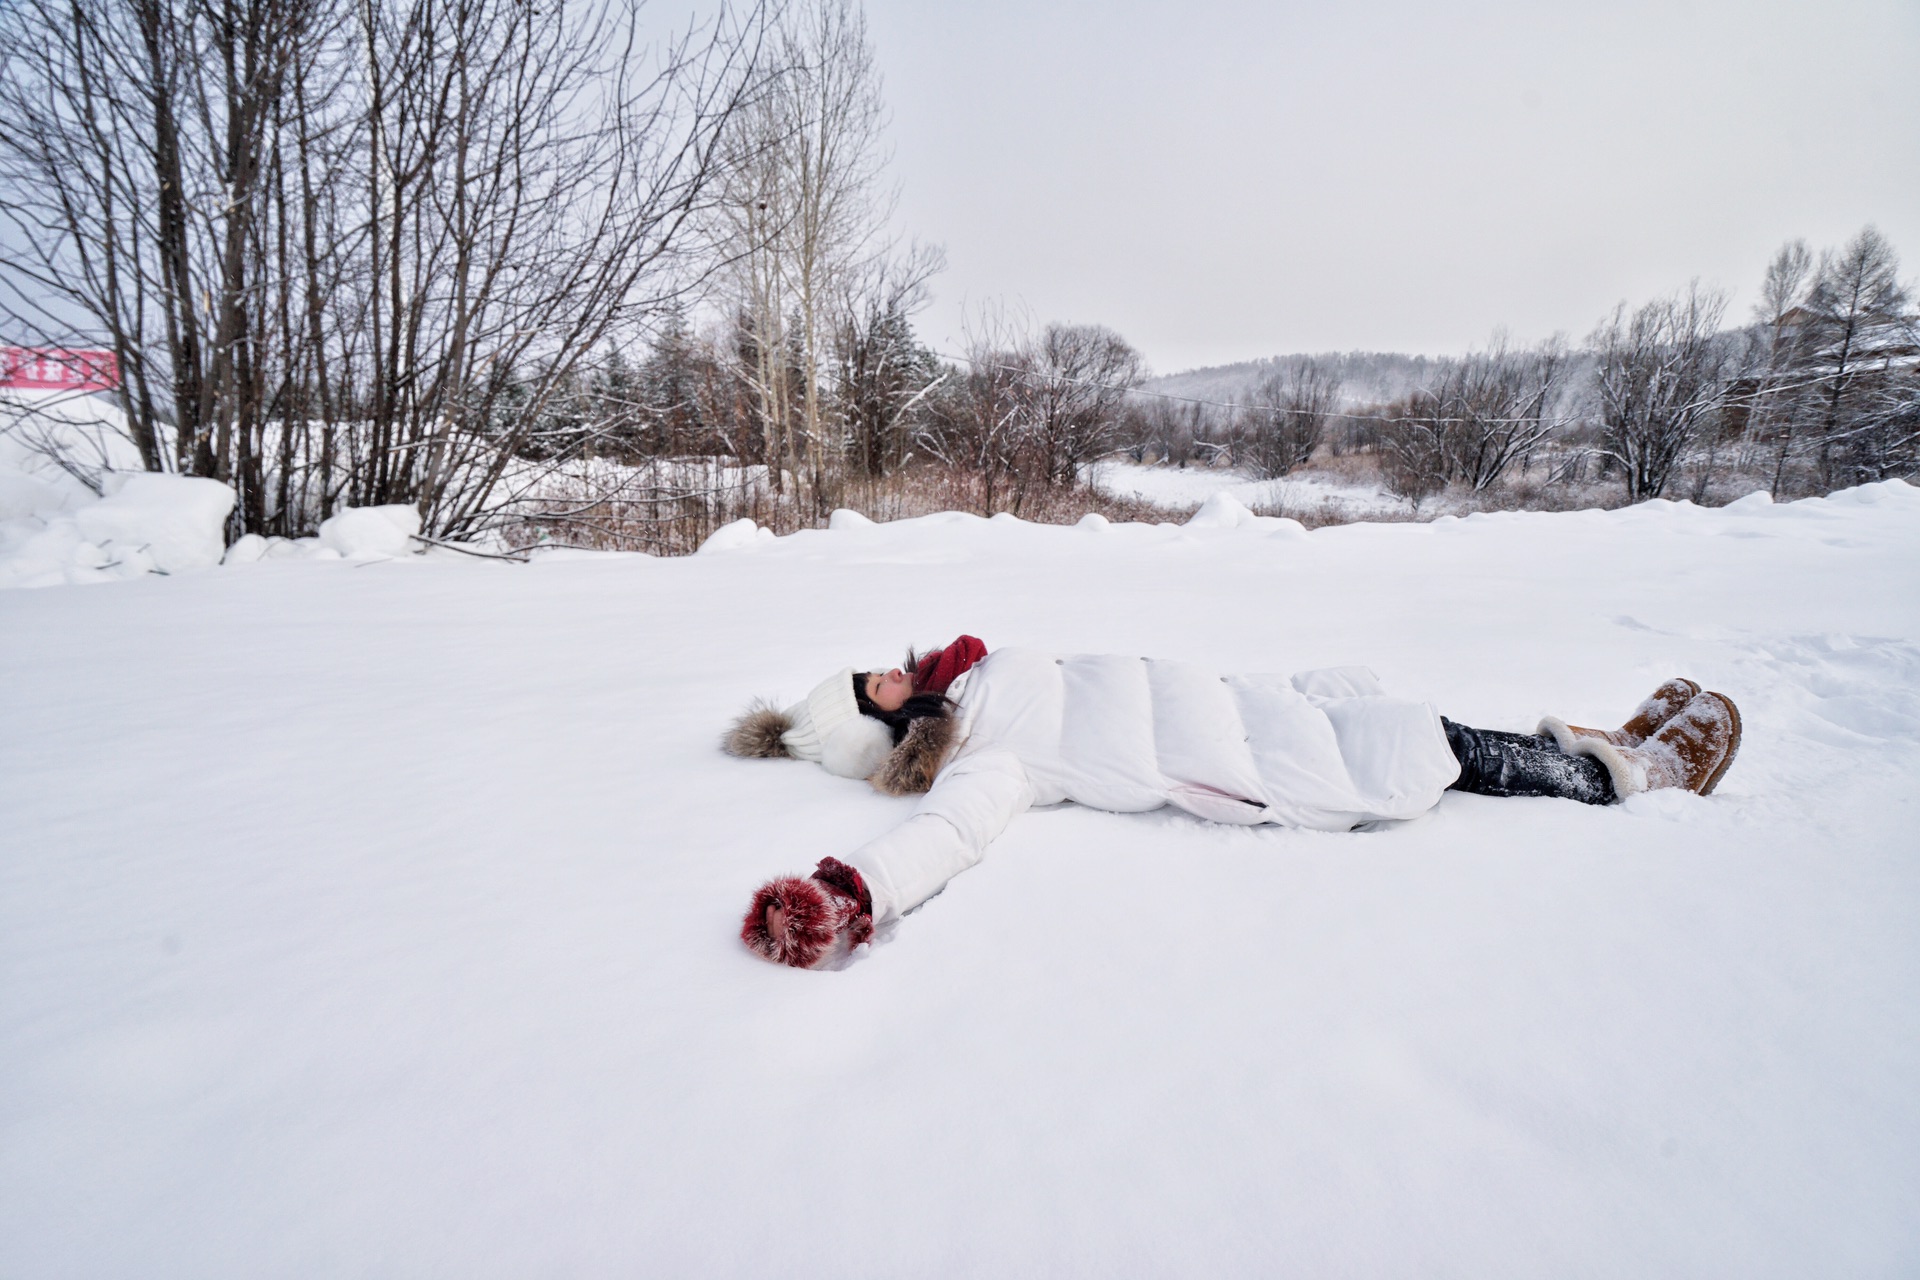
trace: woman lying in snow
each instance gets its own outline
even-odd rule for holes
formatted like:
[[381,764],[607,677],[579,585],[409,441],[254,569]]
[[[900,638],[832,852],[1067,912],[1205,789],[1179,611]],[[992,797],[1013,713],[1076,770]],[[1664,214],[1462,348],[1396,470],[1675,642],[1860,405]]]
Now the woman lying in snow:
[[1742,727],[1733,701],[1682,678],[1663,683],[1619,730],[1583,729],[1548,717],[1533,736],[1470,728],[1440,717],[1429,704],[1388,696],[1365,667],[1335,668],[1295,674],[1222,676],[1188,663],[1113,655],[1057,656],[1018,648],[988,654],[981,641],[965,635],[946,648],[886,672],[841,671],[785,712],[756,703],[723,740],[731,755],[807,759],[891,795],[926,794],[909,819],[841,860],[825,858],[810,878],[778,878],[759,888],[742,926],[742,939],[763,957],[798,967],[817,967],[867,940],[874,928],[913,909],[978,860],[1011,819],[1030,806],[1071,801],[1116,812],[1143,812],[1170,804],[1205,820],[1242,825],[1266,823],[1333,831],[1424,814],[1449,788],[1492,796],[1552,796],[1602,805],[1641,791],[1672,787],[1710,794],[1736,755]]

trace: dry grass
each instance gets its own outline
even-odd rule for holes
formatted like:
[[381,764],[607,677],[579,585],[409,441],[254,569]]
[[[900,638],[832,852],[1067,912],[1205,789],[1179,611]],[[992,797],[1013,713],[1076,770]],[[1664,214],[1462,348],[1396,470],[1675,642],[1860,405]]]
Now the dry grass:
[[1006,512],[1036,524],[1073,524],[1092,512],[1117,522],[1180,521],[1191,515],[1198,505],[1164,506],[1139,499],[1113,496],[1084,485],[1067,488],[997,486],[990,490],[984,478],[973,473],[928,466],[910,468],[893,476],[849,486],[841,503],[877,520],[896,520],[947,511],[962,511],[985,516]]
[[1350,451],[1334,454],[1323,446],[1297,474],[1318,474],[1352,485],[1384,485],[1384,478],[1377,453],[1361,453]]
[[[1115,522],[1182,523],[1197,510],[1197,504],[1163,505],[1132,497],[1117,497],[1084,485],[1068,488],[998,484],[990,488],[982,475],[924,464],[884,478],[848,480],[829,501],[802,501],[792,492],[775,494],[760,481],[745,478],[693,492],[644,491],[617,495],[571,494],[555,498],[544,510],[499,531],[515,551],[555,545],[673,555],[691,554],[721,525],[746,517],[779,534],[825,526],[832,509],[845,507],[881,523],[954,510],[986,516],[1008,512],[1033,523],[1071,525],[1093,512]],[[1255,514],[1288,517],[1312,529],[1354,523],[1404,523],[1486,511],[1566,511],[1626,506],[1624,486],[1565,454],[1536,456],[1532,466],[1477,494],[1456,484],[1400,511],[1357,511],[1335,499],[1255,503]],[[1665,496],[1719,506],[1770,485],[1763,459],[1721,459],[1701,484],[1704,461],[1678,470]],[[1323,450],[1296,477],[1317,476],[1353,486],[1385,486],[1377,454],[1348,452],[1336,456]],[[1808,477],[1789,475],[1790,496]]]
[[847,508],[880,522],[959,510],[984,516],[1008,512],[1033,523],[1071,525],[1093,512],[1115,522],[1182,522],[1198,508],[1166,507],[1133,498],[1116,497],[1085,486],[1070,488],[999,488],[990,492],[982,476],[923,465],[884,478],[850,481],[832,501],[816,503],[745,480],[688,493],[563,494],[499,532],[513,552],[556,546],[675,555],[691,554],[721,526],[744,517],[780,535],[825,526],[833,508]]

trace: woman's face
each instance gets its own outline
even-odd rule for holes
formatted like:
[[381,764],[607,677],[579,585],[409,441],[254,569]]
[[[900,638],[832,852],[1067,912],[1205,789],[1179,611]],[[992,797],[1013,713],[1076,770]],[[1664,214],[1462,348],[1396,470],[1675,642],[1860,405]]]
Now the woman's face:
[[865,678],[865,691],[869,699],[882,710],[898,711],[913,693],[912,676],[897,667],[883,673],[868,673]]

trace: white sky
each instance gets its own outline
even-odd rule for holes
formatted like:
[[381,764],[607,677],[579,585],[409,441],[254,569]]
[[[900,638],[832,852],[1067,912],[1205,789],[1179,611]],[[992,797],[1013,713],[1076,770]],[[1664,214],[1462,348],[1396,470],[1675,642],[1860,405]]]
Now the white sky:
[[1044,320],[1105,322],[1142,348],[1158,373],[1290,351],[1344,349],[1456,352],[1484,342],[1498,324],[1527,341],[1561,330],[1580,338],[1618,300],[1639,301],[1697,277],[1731,287],[1743,315],[1771,252],[1793,235],[1821,248],[1875,222],[1903,254],[1903,275],[1920,275],[1920,0],[1715,0],[1310,4],[1191,0],[1181,3],[868,0],[867,11],[890,106],[901,229],[945,246],[950,261],[920,327],[936,347],[958,349],[966,308],[997,300]]

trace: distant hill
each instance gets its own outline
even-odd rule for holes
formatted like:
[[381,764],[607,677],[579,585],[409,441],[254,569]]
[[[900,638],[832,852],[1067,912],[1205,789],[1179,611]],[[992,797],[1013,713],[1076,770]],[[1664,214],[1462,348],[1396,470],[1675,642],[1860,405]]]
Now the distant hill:
[[[1447,358],[1377,352],[1320,353],[1311,357],[1333,367],[1342,379],[1341,399],[1343,406],[1383,404],[1399,399],[1426,383]],[[1301,353],[1189,370],[1148,380],[1142,385],[1145,390],[1226,403],[1246,396],[1267,374],[1283,371],[1290,362],[1310,358]],[[1569,353],[1561,380],[1562,394],[1580,402],[1588,398],[1596,358],[1591,350],[1577,349]]]
[[[1398,353],[1350,352],[1317,354],[1311,357],[1335,368],[1342,380],[1342,401],[1347,404],[1377,403],[1400,398],[1422,383],[1434,362],[1431,357]],[[1268,374],[1283,370],[1288,363],[1307,357],[1300,355],[1283,355],[1250,361],[1193,369],[1152,379],[1143,385],[1147,390],[1226,402],[1245,396]]]

